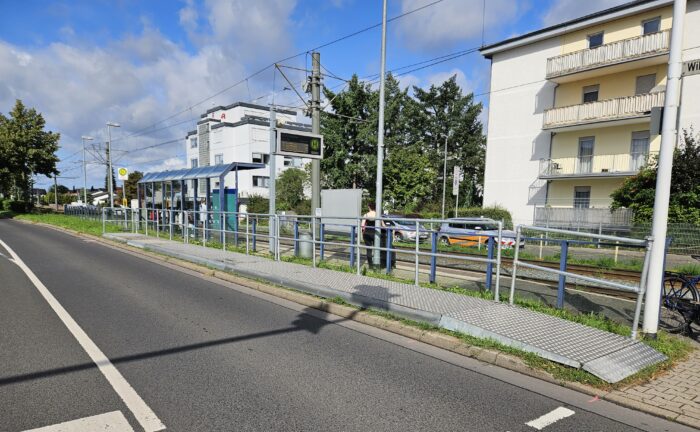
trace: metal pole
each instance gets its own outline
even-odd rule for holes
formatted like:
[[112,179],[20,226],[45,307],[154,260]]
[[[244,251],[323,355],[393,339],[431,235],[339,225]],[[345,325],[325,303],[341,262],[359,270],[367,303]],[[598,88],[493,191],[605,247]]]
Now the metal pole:
[[54,178],[54,185],[55,211],[58,212],[58,199],[57,180],[57,176],[55,173]]
[[[494,292],[495,300],[500,302],[500,284],[501,262],[502,238],[503,224],[502,220],[498,225],[497,251],[496,264],[496,280]],[[515,246],[518,250],[520,245],[518,243]]]
[[81,137],[83,148],[83,172],[84,182],[83,199],[84,205],[87,205],[87,196],[86,187],[87,183],[86,164],[86,157],[85,140],[92,140],[92,138],[87,136],[83,136]]
[[415,230],[416,228],[415,235],[415,285],[419,287],[419,228],[420,226],[418,221],[416,219],[415,224]]
[[[378,123],[377,167],[376,180],[376,212],[378,217],[381,217],[383,213],[383,168],[384,146],[384,116],[385,94],[386,44],[387,6],[387,1],[383,0],[382,25],[381,59],[380,72],[380,85]],[[381,222],[375,220],[375,233],[374,246],[381,249],[381,230],[380,228]],[[381,255],[379,249],[375,249],[373,256],[373,262],[375,266],[379,266]]]
[[640,279],[639,291],[637,295],[634,318],[631,330],[631,338],[635,340],[638,332],[639,321],[643,299],[647,288],[647,280],[650,258],[650,253],[653,242],[653,237],[647,237],[647,244],[644,263]]
[[108,170],[108,188],[109,198],[110,202],[109,207],[113,207],[113,183],[112,172],[113,172],[111,152],[111,131],[110,127],[120,127],[118,123],[107,122],[108,137],[107,148]]
[[[271,235],[275,230],[275,220],[273,216],[276,214],[276,132],[276,113],[274,105],[270,105],[270,110],[269,135],[270,147],[269,151],[270,155],[269,164],[269,205],[268,212],[270,216],[269,219],[269,234]],[[269,239],[270,252],[276,257],[276,241],[275,243],[271,237]],[[238,189],[238,184],[236,186]]]
[[[321,84],[320,57],[320,53],[313,51],[312,56],[311,105],[312,123],[312,132],[316,134],[320,134],[320,90]],[[320,159],[313,159],[311,165],[311,179],[312,185],[311,202],[311,212],[315,215],[315,209],[320,207]]]
[[441,218],[445,220],[445,211],[446,189],[446,182],[447,152],[447,148],[448,138],[449,134],[446,134],[445,138],[444,149],[444,157],[443,176],[442,205]]
[[516,281],[517,273],[517,265],[519,253],[519,247],[521,236],[521,226],[518,225],[516,229],[516,239],[515,244],[519,246],[515,248],[512,264],[511,285],[510,289],[509,302],[512,305],[514,302],[514,297]]
[[643,327],[643,332],[651,337],[655,338],[657,333],[661,291],[663,281],[664,251],[664,246],[667,233],[668,209],[669,205],[673,155],[677,140],[677,116],[679,107],[680,83],[682,60],[683,26],[686,9],[686,0],[675,0],[673,11],[670,50],[663,117],[662,133],[659,157],[652,227],[652,237],[656,240],[652,243],[647,301],[645,303]]

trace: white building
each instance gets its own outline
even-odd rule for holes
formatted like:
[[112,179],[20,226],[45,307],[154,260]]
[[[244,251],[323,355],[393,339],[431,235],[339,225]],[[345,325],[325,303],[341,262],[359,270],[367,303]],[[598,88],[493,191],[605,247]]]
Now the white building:
[[[635,174],[659,150],[660,138],[650,130],[652,108],[663,107],[672,21],[673,0],[642,0],[629,3],[486,46],[480,52],[491,61],[490,94],[484,194],[484,205],[502,205],[510,211],[517,222],[570,226],[614,226],[628,223],[630,214],[624,209],[615,213],[610,212],[611,194],[626,178]],[[683,129],[694,125],[696,132],[700,131],[700,74],[682,77],[679,119],[679,138]],[[700,0],[688,0],[684,26],[683,61],[700,60]]]
[[[270,155],[269,128],[269,107],[248,103],[238,102],[230,105],[213,107],[202,114],[196,130],[188,132],[185,142],[188,168],[224,164],[234,162],[254,162],[267,164],[266,168],[238,172],[239,198],[244,205],[251,195],[269,196],[270,173],[269,168]],[[295,122],[298,113],[288,110],[276,109],[276,118],[279,127],[310,132],[310,125]],[[276,165],[277,177],[284,170],[293,167],[302,169],[311,160],[284,156],[276,156]],[[233,172],[226,177],[226,185],[233,185],[235,180]],[[218,182],[212,185],[212,189],[218,187]],[[203,183],[200,191],[205,191]]]

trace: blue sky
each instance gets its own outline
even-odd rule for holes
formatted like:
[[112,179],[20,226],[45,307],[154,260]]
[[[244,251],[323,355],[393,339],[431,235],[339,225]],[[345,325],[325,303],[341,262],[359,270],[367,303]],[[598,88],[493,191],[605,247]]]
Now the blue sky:
[[[145,150],[141,148],[183,137],[183,132],[192,129],[199,114],[214,105],[253,100],[267,105],[274,90],[276,103],[299,107],[302,103],[291,91],[283,91],[282,78],[270,68],[214,97],[208,98],[269,64],[381,22],[381,0],[198,0],[166,1],[104,0],[51,2],[34,0],[0,1],[0,112],[7,113],[18,98],[43,113],[49,129],[61,132],[60,168],[66,178],[62,184],[82,186],[80,135],[92,135],[98,144],[106,140],[105,122],[112,121],[123,124],[113,132],[114,146],[119,163],[132,169],[153,170],[179,167],[183,163],[184,143],[175,142]],[[482,17],[485,17],[484,39],[487,44],[624,2],[619,0],[486,0],[485,15],[482,0],[444,0],[388,24],[387,69],[393,69],[482,45]],[[356,72],[361,77],[379,73],[380,28],[376,28],[321,49],[321,62],[330,72],[346,79]],[[488,62],[475,53],[400,76],[401,84],[428,87],[455,75],[465,92],[483,93],[488,90]],[[389,18],[429,4],[435,0],[389,0]],[[96,164],[89,165],[88,185],[102,186],[105,169]],[[283,63],[298,68],[310,67],[310,57],[303,54]],[[303,72],[288,70],[294,84],[303,82]],[[343,82],[327,78],[324,84],[341,90]],[[42,187],[51,183],[47,178],[37,179]],[[488,95],[476,98],[487,105]]]

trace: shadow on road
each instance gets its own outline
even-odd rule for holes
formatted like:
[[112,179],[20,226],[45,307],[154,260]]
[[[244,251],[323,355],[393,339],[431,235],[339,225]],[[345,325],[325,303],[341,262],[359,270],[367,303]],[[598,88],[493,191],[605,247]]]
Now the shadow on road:
[[[115,365],[153,358],[181,353],[256,339],[301,331],[306,331],[312,334],[319,334],[323,327],[352,319],[352,314],[350,317],[333,320],[328,319],[332,317],[325,312],[312,308],[305,308],[288,327],[256,333],[195,343],[187,345],[118,357],[109,360]],[[98,366],[93,362],[80,364],[0,378],[0,386],[23,382],[92,369]]]

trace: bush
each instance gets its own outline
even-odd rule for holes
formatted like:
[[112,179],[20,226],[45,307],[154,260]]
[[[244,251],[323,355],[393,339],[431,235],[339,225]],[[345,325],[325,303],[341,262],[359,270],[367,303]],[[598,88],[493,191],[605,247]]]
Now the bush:
[[269,199],[263,197],[259,195],[251,195],[248,199],[247,208],[247,212],[250,213],[267,214],[269,211]]
[[[497,206],[492,207],[486,207],[482,208],[480,207],[460,208],[458,211],[458,217],[483,217],[492,219],[498,221],[502,220],[506,229],[512,229],[512,217],[509,211],[504,208]],[[454,217],[454,209],[450,211],[449,217]]]
[[10,211],[17,213],[24,213],[28,212],[31,208],[31,203],[23,201],[19,201],[7,199],[2,202],[2,209]]

